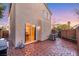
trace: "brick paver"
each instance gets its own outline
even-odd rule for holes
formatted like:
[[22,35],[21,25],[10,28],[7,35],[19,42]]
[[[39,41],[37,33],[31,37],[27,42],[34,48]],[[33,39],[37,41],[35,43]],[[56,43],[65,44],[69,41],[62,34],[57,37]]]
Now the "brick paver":
[[8,49],[8,55],[17,56],[76,56],[77,54],[77,49],[76,44],[75,44],[71,42],[67,41],[57,38],[56,41],[52,41],[48,40],[42,42],[38,42],[26,45],[26,47],[22,49],[18,49],[12,48],[13,49]]

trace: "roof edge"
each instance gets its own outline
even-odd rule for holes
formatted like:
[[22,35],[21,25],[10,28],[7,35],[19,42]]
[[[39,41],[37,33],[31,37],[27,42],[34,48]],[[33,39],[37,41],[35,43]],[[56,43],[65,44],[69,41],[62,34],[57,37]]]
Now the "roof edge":
[[47,5],[48,4],[44,3],[45,6],[48,10],[51,15],[52,15],[51,11],[49,10]]

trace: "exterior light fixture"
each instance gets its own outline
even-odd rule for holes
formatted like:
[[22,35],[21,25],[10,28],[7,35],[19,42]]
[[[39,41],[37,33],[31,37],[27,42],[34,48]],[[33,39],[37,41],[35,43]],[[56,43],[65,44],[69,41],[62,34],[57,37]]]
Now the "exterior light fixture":
[[32,27],[35,27],[35,25],[32,25]]
[[37,26],[37,30],[40,30],[40,26]]

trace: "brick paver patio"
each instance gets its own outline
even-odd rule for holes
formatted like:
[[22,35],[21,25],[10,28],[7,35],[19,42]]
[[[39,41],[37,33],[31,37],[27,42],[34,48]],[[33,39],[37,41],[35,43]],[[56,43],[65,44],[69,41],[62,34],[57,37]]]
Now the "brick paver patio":
[[17,56],[76,56],[77,55],[77,51],[76,44],[75,44],[71,42],[67,41],[57,38],[56,41],[52,41],[48,40],[42,42],[38,42],[26,45],[26,47],[22,49],[17,49],[13,48],[8,50],[8,55]]

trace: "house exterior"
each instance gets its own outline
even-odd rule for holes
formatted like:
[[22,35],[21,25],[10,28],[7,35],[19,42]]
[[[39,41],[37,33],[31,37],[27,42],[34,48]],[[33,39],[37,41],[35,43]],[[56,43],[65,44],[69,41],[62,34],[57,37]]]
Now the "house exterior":
[[9,34],[11,34],[9,36],[10,46],[18,47],[22,45],[25,45],[30,43],[39,41],[43,41],[47,39],[49,34],[50,34],[51,30],[51,15],[52,15],[50,11],[47,6],[47,4],[41,3],[13,3],[12,5],[11,3],[10,16],[9,18],[10,22],[10,30]]

